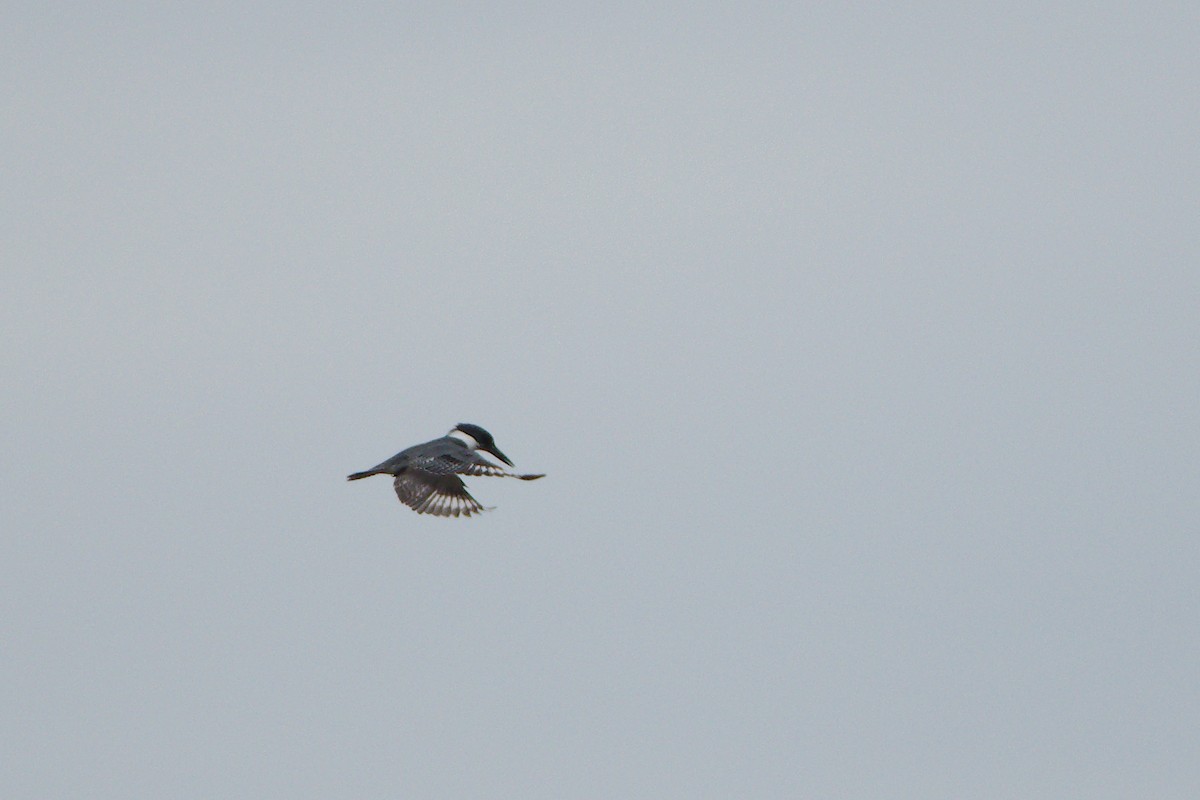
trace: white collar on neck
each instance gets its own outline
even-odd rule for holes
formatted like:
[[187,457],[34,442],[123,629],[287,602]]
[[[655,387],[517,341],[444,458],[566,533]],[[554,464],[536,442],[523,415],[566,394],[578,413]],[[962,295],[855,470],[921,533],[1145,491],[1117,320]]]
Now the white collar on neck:
[[478,449],[479,443],[475,438],[468,434],[457,429],[450,431],[447,437],[456,439],[464,443],[469,449],[473,451]]

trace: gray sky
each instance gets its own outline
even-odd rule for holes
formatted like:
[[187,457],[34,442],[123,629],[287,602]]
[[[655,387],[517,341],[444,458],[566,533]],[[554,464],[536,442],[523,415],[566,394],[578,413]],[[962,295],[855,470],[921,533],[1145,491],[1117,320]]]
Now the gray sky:
[[[5,13],[3,146],[0,151],[2,473],[0,794],[7,798],[1195,798],[1200,791],[1200,467],[1200,323],[1197,15],[1192,4],[649,5],[441,5],[231,3],[184,6],[31,4]],[[550,473],[539,483],[471,479],[473,494],[497,511],[469,522],[422,518],[398,504],[386,479],[347,484],[343,477],[462,421],[484,424],[522,470]]]

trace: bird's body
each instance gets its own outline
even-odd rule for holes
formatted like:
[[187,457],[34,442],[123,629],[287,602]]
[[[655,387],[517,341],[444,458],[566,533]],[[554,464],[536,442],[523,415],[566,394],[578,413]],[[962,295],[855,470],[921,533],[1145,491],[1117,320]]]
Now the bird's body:
[[399,500],[419,513],[448,517],[471,516],[486,509],[467,492],[460,475],[477,476],[512,477],[524,480],[532,480],[545,476],[541,474],[526,475],[514,473],[482,457],[477,451],[489,452],[511,467],[512,462],[497,448],[491,435],[479,426],[463,423],[451,430],[447,436],[407,448],[389,459],[368,470],[349,475],[347,480],[356,480],[378,474],[394,475],[394,486]]

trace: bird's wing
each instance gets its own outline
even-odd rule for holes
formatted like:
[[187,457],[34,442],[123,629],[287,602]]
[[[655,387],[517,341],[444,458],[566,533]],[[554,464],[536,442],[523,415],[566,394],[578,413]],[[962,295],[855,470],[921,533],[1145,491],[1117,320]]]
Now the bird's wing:
[[475,454],[471,454],[471,458],[466,462],[457,470],[459,474],[471,476],[488,476],[492,477],[513,476],[514,473]]
[[400,501],[419,513],[447,517],[471,516],[484,510],[483,506],[468,493],[461,479],[453,473],[437,474],[409,469],[395,476],[394,487]]
[[477,463],[469,463],[464,465],[458,470],[459,474],[471,476],[510,477],[528,481],[544,477],[544,474],[519,474],[482,459]]
[[544,475],[520,475],[488,460],[474,452],[464,450],[457,451],[427,454],[409,458],[408,468],[418,470],[434,475],[456,474],[470,476],[513,477],[528,481]]
[[432,453],[411,457],[408,463],[408,468],[417,470],[434,475],[471,474],[464,472],[464,468],[471,464],[475,460],[470,452],[464,449],[462,453],[452,452]]

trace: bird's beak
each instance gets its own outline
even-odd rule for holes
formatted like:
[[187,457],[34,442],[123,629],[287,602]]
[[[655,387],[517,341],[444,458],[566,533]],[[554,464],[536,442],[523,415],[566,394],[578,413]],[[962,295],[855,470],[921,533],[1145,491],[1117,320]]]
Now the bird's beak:
[[504,455],[499,449],[494,446],[483,449],[495,456],[510,467],[513,466],[513,462]]

